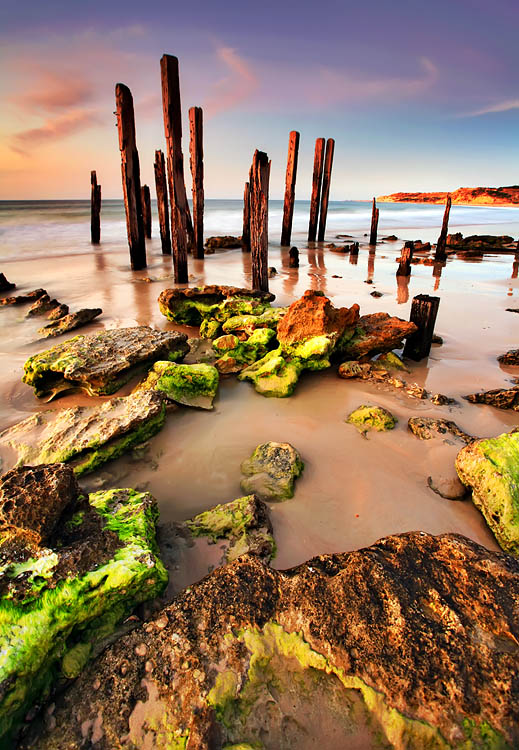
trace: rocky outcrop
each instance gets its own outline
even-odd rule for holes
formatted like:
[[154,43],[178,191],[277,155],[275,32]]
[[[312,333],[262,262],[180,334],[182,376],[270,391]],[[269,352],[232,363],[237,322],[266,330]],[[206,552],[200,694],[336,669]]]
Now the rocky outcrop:
[[374,354],[386,352],[400,347],[405,338],[416,331],[418,327],[413,323],[381,312],[360,317],[353,336],[341,346],[341,351],[345,358],[356,360],[368,355],[373,356]]
[[55,299],[51,299],[49,295],[46,293],[36,299],[27,312],[26,317],[34,317],[46,314],[58,308],[61,304]]
[[519,186],[510,186],[494,188],[490,187],[460,188],[450,193],[445,192],[411,193],[402,192],[378,197],[377,202],[400,202],[423,203],[444,204],[449,194],[453,203],[469,205],[514,205],[519,203]]
[[478,403],[490,405],[500,409],[510,409],[515,411],[519,411],[519,385],[508,389],[494,389],[484,392],[466,395],[464,398],[473,403]]
[[497,357],[498,362],[502,365],[509,366],[519,366],[519,349],[514,349],[507,352]]
[[397,419],[387,410],[382,407],[367,405],[362,405],[349,414],[345,421],[357,427],[359,431],[363,434],[370,430],[381,431],[386,431],[394,429]]
[[159,361],[154,364],[146,379],[139,385],[137,390],[153,390],[163,395],[173,402],[188,406],[212,410],[219,383],[219,377],[217,369],[211,365],[205,364],[179,364]]
[[462,252],[474,250],[491,251],[498,251],[502,249],[515,249],[515,242],[513,237],[509,236],[481,235],[476,235],[468,236],[464,238],[462,232],[447,235],[446,244],[449,249],[457,252],[462,251]]
[[472,442],[475,438],[465,432],[453,421],[442,418],[418,417],[411,417],[408,421],[408,429],[421,440],[429,440],[438,437],[443,438],[445,442],[450,442],[454,439],[462,442],[466,444]]
[[50,312],[47,316],[48,319],[52,321],[57,320],[64,317],[69,314],[69,309],[68,305],[61,303],[57,307],[50,311]]
[[293,497],[295,480],[302,474],[304,467],[301,457],[295,448],[288,443],[271,442],[260,445],[254,450],[250,458],[242,462],[241,471],[244,476],[241,482],[241,488],[243,492],[257,495],[262,501],[283,501]]
[[[84,308],[74,313],[61,315],[51,323],[39,329],[38,332],[43,338],[58,336],[88,324],[97,317],[102,314],[102,308]],[[66,306],[60,305],[58,309]]]
[[81,390],[91,395],[110,395],[116,391],[141,369],[157,360],[170,360],[181,359],[188,352],[187,336],[181,333],[157,331],[145,326],[98,331],[87,335],[80,335],[29,358],[24,366],[23,382],[33,387],[37,396],[51,399],[59,393],[68,390]]
[[36,300],[42,296],[47,294],[46,290],[40,288],[27,293],[27,294],[11,297],[7,297],[0,299],[0,305],[6,306],[24,304],[28,303],[32,303]]
[[[400,390],[410,397],[422,400],[428,398],[434,405],[443,405],[455,403],[455,400],[442,394],[430,394],[421,386],[416,383],[410,383],[393,374],[390,370],[405,369],[405,365],[399,357],[390,351],[388,355],[369,362],[354,360],[349,360],[341,364],[338,369],[338,376],[343,379],[362,379],[374,384]],[[382,365],[387,365],[388,369]]]
[[359,320],[359,307],[356,303],[350,308],[335,308],[327,297],[321,292],[307,290],[302,297],[290,305],[286,313],[279,323],[277,329],[277,339],[286,352],[288,347],[305,342],[315,337],[327,336],[333,344],[338,340],[346,328],[354,327]]
[[15,288],[16,288],[16,284],[9,282],[3,273],[0,273],[0,292],[3,292],[11,290]]
[[[228,286],[212,285],[183,289],[166,289],[159,295],[158,302],[161,313],[170,321],[181,324],[199,326],[203,321],[213,319],[216,323],[221,323],[234,315],[249,314],[260,314],[274,298],[273,294],[266,292]],[[209,338],[216,337],[217,333]]]
[[268,750],[323,748],[393,748],[397,750],[458,750],[515,747],[519,744],[519,655],[516,607],[519,596],[519,563],[508,555],[492,552],[460,535],[431,536],[420,531],[385,538],[367,548],[343,554],[323,555],[288,571],[271,570],[254,557],[241,558],[190,587],[158,616],[109,647],[58,700],[42,732],[21,742],[21,748],[78,750],[93,744],[99,750],[159,748],[264,748]]
[[227,236],[213,236],[208,238],[205,243],[206,252],[209,251],[213,251],[217,249],[228,249],[241,248],[242,244],[241,237]]

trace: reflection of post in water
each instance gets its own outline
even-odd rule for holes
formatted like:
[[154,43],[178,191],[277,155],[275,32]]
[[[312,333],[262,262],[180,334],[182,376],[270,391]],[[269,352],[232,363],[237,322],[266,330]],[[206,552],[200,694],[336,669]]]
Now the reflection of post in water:
[[137,321],[137,325],[150,325],[150,321],[152,321],[154,317],[156,303],[155,296],[156,298],[155,289],[152,289],[153,284],[140,279],[133,282],[133,290],[134,302],[133,313]]
[[514,279],[518,278],[519,264],[519,252],[517,252],[514,257],[513,267],[512,272],[511,278]]
[[324,260],[324,252],[323,250],[320,246],[317,251],[317,259],[318,267],[323,270],[326,270],[326,268]]
[[440,262],[434,263],[433,270],[433,276],[435,279],[434,287],[434,291],[437,291],[439,288],[442,271],[445,263]]
[[397,285],[397,304],[404,304],[408,302],[409,296],[409,290],[410,276],[396,275]]
[[308,262],[311,269],[312,270],[316,270],[317,268],[315,249],[315,246],[309,244],[308,251]]
[[350,245],[350,254],[349,260],[350,264],[355,265],[357,265],[358,261],[359,248],[359,244],[360,243],[356,242]]
[[251,278],[251,253],[247,252],[242,252],[241,255],[243,270],[244,277],[246,281],[244,286],[248,286]]
[[283,289],[286,294],[290,296],[294,296],[296,286],[299,281],[299,267],[291,267],[283,276]]
[[368,257],[367,276],[367,281],[372,281],[374,273],[375,265],[375,260],[376,250],[370,250]]

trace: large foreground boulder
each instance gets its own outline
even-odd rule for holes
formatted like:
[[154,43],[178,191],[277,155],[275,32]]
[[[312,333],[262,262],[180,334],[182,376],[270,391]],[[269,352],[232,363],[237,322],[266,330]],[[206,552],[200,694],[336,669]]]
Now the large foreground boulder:
[[154,619],[108,648],[58,700],[43,732],[21,742],[20,747],[47,750],[94,747],[98,750],[184,748],[188,750],[261,747],[267,750],[326,748],[394,748],[400,750],[469,750],[518,747],[519,741],[519,630],[516,611],[519,594],[519,562],[505,554],[494,553],[459,535],[431,536],[420,531],[389,537],[356,552],[321,556],[288,571],[271,570],[254,557],[241,558],[187,589]]
[[273,294],[266,292],[228,286],[214,285],[181,289],[166,289],[159,295],[158,302],[161,313],[169,320],[176,323],[199,326],[203,320],[212,319],[221,323],[234,315],[249,314],[258,314],[263,311],[274,298]]
[[353,336],[345,342],[341,350],[347,359],[356,360],[367,355],[372,356],[378,353],[390,351],[401,346],[404,339],[416,331],[417,327],[414,323],[390,316],[386,313],[380,312],[360,317],[358,324]]

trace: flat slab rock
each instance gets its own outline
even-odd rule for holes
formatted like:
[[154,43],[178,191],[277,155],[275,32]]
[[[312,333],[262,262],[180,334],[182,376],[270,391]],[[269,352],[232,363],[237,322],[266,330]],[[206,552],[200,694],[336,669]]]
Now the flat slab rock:
[[421,440],[428,440],[440,437],[447,441],[452,441],[452,439],[456,439],[466,444],[472,442],[475,438],[462,430],[455,422],[441,418],[417,417],[411,417],[408,421],[408,429]]
[[41,337],[46,338],[61,335],[88,324],[103,312],[101,308],[85,308],[73,313],[65,314],[38,330]]
[[0,299],[0,305],[4,306],[17,305],[29,303],[32,303],[39,298],[47,294],[45,289],[40,288],[27,293],[16,296],[11,297],[7,297]]
[[485,392],[470,394],[464,397],[467,400],[472,403],[479,403],[493,406],[502,410],[510,409],[515,411],[519,411],[519,385],[506,389],[493,389]]
[[242,462],[241,471],[245,476],[242,480],[240,485],[243,492],[257,495],[262,501],[284,501],[294,496],[294,482],[302,473],[304,465],[300,455],[294,447],[288,443],[271,442],[260,445],[255,449],[250,458]]
[[25,362],[23,382],[34,387],[37,396],[51,399],[61,391],[80,389],[92,395],[110,395],[131,378],[137,368],[158,360],[181,359],[188,350],[187,335],[176,332],[157,331],[147,326],[105,330],[85,335],[79,335],[50,349],[33,356]]
[[99,750],[179,747],[187,749],[260,746],[270,750],[284,748],[345,747],[446,750],[450,748],[511,748],[519,745],[519,630],[516,613],[519,590],[519,562],[502,553],[494,553],[462,536],[451,534],[434,537],[421,531],[384,538],[370,547],[349,553],[319,556],[289,571],[272,570],[253,557],[241,558],[185,590],[155,618],[111,646],[58,699],[46,727],[21,741],[19,748],[78,750],[94,743]]

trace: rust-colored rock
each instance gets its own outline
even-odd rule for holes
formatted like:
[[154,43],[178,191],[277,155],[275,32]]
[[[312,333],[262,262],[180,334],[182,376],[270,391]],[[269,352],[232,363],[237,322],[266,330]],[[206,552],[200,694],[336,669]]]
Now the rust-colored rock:
[[389,316],[387,313],[381,312],[363,316],[359,319],[356,334],[345,347],[344,352],[350,359],[359,359],[368,354],[373,355],[380,352],[385,352],[400,347],[404,338],[417,330],[417,326],[412,322]]
[[355,304],[350,308],[335,308],[329,299],[321,292],[307,290],[300,299],[290,305],[286,314],[278,324],[277,335],[279,342],[282,346],[304,341],[315,336],[333,336],[338,339],[346,327],[355,326],[359,319],[359,305]]
[[0,305],[6,306],[24,304],[34,301],[47,294],[45,289],[40,288],[29,292],[26,294],[20,295],[13,297],[7,297],[0,299]]

